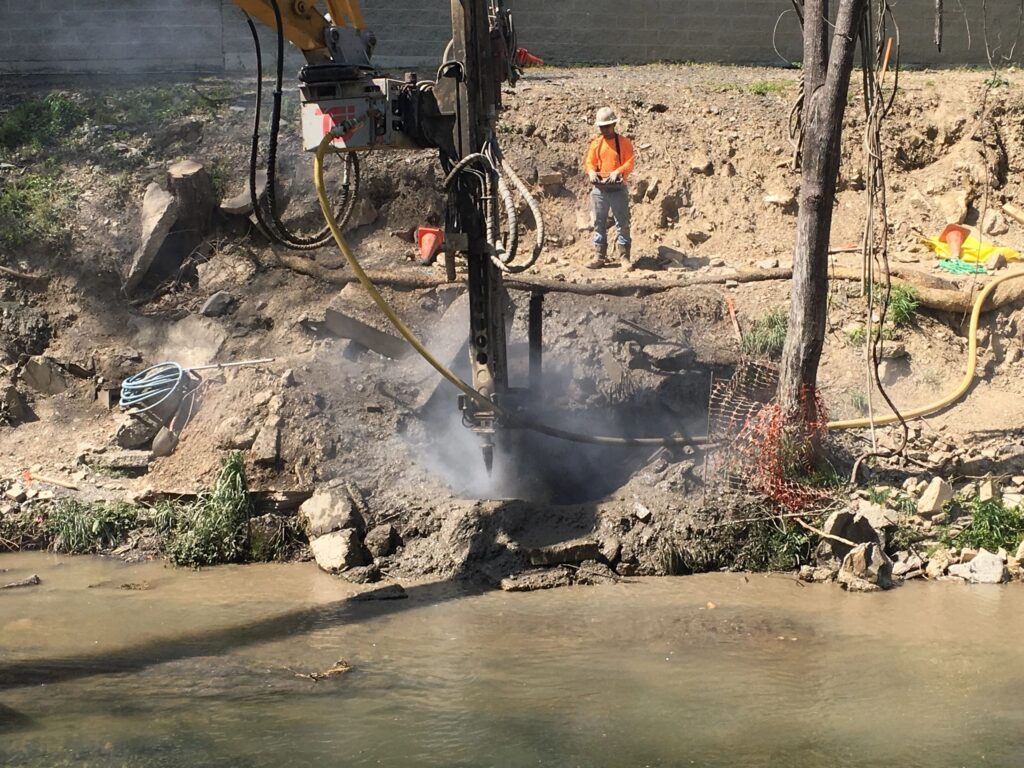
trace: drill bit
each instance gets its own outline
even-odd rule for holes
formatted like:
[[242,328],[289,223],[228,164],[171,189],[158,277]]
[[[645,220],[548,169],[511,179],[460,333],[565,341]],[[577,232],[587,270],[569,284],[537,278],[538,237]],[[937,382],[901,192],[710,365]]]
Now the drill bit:
[[486,470],[489,477],[491,476],[493,466],[494,450],[494,446],[492,442],[487,442],[482,445],[482,450],[483,458]]

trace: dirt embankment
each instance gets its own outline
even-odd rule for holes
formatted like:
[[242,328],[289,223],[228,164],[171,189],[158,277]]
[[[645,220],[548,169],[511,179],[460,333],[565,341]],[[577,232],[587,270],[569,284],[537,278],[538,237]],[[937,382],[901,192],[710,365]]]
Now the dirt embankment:
[[[715,460],[692,448],[641,450],[567,444],[521,432],[504,438],[493,478],[483,472],[477,442],[461,425],[453,392],[411,359],[392,360],[323,328],[328,305],[386,332],[387,326],[358,286],[338,287],[288,269],[246,217],[218,212],[209,233],[169,270],[155,270],[132,296],[121,290],[140,241],[140,210],[148,185],[166,186],[168,166],[187,158],[204,163],[219,197],[245,190],[252,83],[220,82],[152,89],[64,93],[14,133],[9,118],[47,93],[4,93],[3,265],[19,274],[0,272],[0,362],[12,383],[0,432],[1,515],[8,521],[44,516],[51,492],[102,501],[195,493],[209,485],[227,451],[247,450],[249,483],[268,514],[287,516],[309,495],[325,488],[360,513],[360,531],[391,526],[370,567],[392,577],[482,574],[495,581],[519,573],[528,585],[729,566],[778,567],[809,561],[812,535],[782,521],[782,535],[747,525],[713,527],[729,517],[765,516],[763,503],[721,491]],[[507,96],[498,136],[510,161],[530,181],[544,208],[548,247],[530,278],[583,287],[596,295],[549,291],[545,305],[545,380],[534,406],[545,419],[585,431],[635,435],[704,434],[711,381],[727,378],[744,355],[726,300],[730,298],[743,333],[788,303],[786,281],[735,282],[743,270],[785,267],[791,259],[797,185],[787,124],[797,76],[783,70],[701,67],[538,70]],[[904,74],[885,136],[892,263],[922,285],[967,289],[987,278],[939,273],[919,239],[960,214],[999,244],[1024,248],[1024,227],[998,212],[1002,202],[1024,201],[1020,172],[1024,149],[1024,100],[1016,84],[990,91],[982,108],[985,74],[966,72]],[[915,425],[904,457],[871,465],[872,499],[914,500],[935,474],[968,496],[975,477],[996,476],[1008,494],[1020,493],[1024,316],[1013,306],[983,317],[978,381],[961,405]],[[439,168],[428,152],[370,157],[363,164],[362,198],[348,235],[368,268],[429,286],[384,292],[431,346],[451,345],[462,287],[444,285],[440,269],[413,266],[411,229],[443,220]],[[639,152],[632,184],[634,252],[643,267],[632,274],[582,269],[590,250],[586,181],[579,167],[596,107],[615,106]],[[169,359],[188,365],[266,357],[274,363],[204,375],[201,399],[173,454],[124,456],[115,437],[123,416],[96,395],[149,365]],[[883,381],[900,407],[934,400],[963,376],[964,317],[922,310],[892,328]],[[864,303],[854,282],[835,281],[830,294],[829,334],[822,366],[822,396],[833,418],[886,410],[867,375],[863,339]],[[833,238],[836,267],[856,269],[864,215],[861,100],[851,93]],[[281,154],[288,222],[319,227],[307,163],[292,131],[283,131]],[[515,289],[510,349],[515,383],[526,385],[526,293]],[[335,282],[345,274],[340,256],[330,246],[302,257]],[[921,541],[940,540],[940,522],[905,515],[898,527]],[[868,444],[853,435],[836,438],[839,475]],[[30,386],[24,368],[32,356],[46,360],[45,382]],[[601,284],[628,280],[636,285],[615,296],[600,294]],[[41,474],[77,487],[73,492],[28,480]],[[200,312],[218,291],[225,294],[220,312]],[[524,240],[533,224],[523,208]]]

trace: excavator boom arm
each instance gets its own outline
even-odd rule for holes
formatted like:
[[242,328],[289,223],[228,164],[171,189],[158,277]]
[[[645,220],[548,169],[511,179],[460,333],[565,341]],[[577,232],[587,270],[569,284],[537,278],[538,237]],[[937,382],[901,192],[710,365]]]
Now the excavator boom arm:
[[[303,51],[315,51],[326,47],[325,32],[332,26],[351,26],[358,30],[365,30],[365,23],[358,0],[325,0],[331,21],[320,11],[315,0],[277,0],[282,26],[282,31],[286,39]],[[233,0],[238,7],[271,29],[276,29],[277,24],[272,0]]]

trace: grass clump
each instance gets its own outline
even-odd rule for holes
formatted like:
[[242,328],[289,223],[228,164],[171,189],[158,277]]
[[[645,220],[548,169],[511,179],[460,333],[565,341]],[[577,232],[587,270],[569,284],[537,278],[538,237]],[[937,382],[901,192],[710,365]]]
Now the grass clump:
[[[912,321],[920,305],[916,289],[912,286],[900,284],[893,286],[891,290],[887,314],[889,320],[895,328],[907,327]],[[884,291],[883,287],[878,289]]]
[[790,570],[798,567],[809,560],[813,543],[805,530],[790,520],[779,518],[772,519],[767,518],[750,524],[745,540],[736,558],[736,564],[742,569],[756,571],[771,571]]
[[994,552],[1002,547],[1010,551],[1014,550],[1024,538],[1024,515],[1019,508],[1009,507],[1000,499],[981,500],[975,499],[960,506],[961,515],[971,515],[971,522],[961,531],[953,535],[943,535],[943,543],[949,546],[959,547],[982,548]]
[[136,507],[123,503],[91,503],[70,499],[62,499],[55,504],[42,519],[41,526],[51,539],[54,551],[76,554],[94,553],[115,546],[123,541],[128,532],[136,526],[138,519]]
[[86,112],[83,107],[63,93],[53,92],[42,98],[31,98],[21,102],[8,112],[0,117],[0,149],[9,153],[24,147],[39,149],[56,144],[63,139],[86,119]]
[[764,318],[753,323],[747,333],[742,336],[741,349],[744,355],[759,357],[765,357],[776,360],[780,358],[785,343],[788,321],[787,313],[782,307],[776,307]]
[[76,195],[76,190],[56,172],[46,170],[5,178],[0,185],[0,243],[14,248],[29,242],[40,242],[58,246],[66,242],[68,236],[66,218],[72,208]]
[[790,82],[780,81],[758,81],[749,85],[747,89],[750,93],[763,96],[772,93],[778,93],[785,92],[790,86]]
[[162,527],[166,529],[166,548],[168,556],[175,564],[194,567],[239,561],[246,552],[247,525],[251,512],[251,504],[248,493],[242,453],[234,452],[224,459],[221,470],[212,488],[193,504],[156,510],[155,516],[158,529]]
[[863,325],[858,324],[848,327],[845,332],[846,337],[850,344],[856,346],[862,346],[866,341],[867,336],[866,329]]

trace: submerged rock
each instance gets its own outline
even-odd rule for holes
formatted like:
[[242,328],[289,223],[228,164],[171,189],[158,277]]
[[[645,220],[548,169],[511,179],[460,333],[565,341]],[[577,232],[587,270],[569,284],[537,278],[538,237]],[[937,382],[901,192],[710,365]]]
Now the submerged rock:
[[836,580],[849,591],[874,591],[891,587],[892,563],[878,544],[869,542],[857,545],[844,558]]
[[356,530],[351,528],[343,530],[336,531],[310,540],[310,547],[314,558],[321,569],[333,573],[337,573],[352,568],[368,565],[370,560],[369,555],[361,543]]
[[980,584],[998,584],[1008,581],[1010,577],[1006,564],[999,555],[981,549],[969,562],[953,565],[948,568],[949,575],[961,578],[971,583]]

